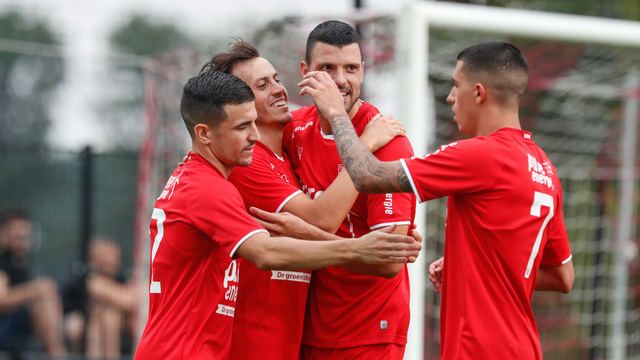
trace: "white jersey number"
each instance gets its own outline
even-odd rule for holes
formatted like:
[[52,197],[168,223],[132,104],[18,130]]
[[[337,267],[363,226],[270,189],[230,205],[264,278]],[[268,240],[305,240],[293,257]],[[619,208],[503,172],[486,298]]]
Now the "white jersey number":
[[554,215],[554,200],[551,195],[535,191],[534,194],[534,199],[530,211],[530,215],[540,217],[541,215],[541,208],[544,206],[549,208],[549,212],[545,218],[535,240],[527,266],[524,275],[525,278],[529,278],[532,270],[535,259],[540,249],[540,246],[545,229],[551,219]]
[[150,293],[161,293],[161,285],[160,281],[154,281],[153,272],[153,262],[155,258],[157,252],[164,235],[164,226],[163,224],[166,219],[166,215],[163,209],[155,208],[154,207],[151,219],[156,221],[157,233],[154,240],[151,257],[151,274]]

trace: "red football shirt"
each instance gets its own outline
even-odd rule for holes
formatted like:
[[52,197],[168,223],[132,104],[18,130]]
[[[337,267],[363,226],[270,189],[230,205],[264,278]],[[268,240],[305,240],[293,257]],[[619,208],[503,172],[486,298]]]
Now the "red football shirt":
[[530,302],[534,290],[539,264],[560,265],[570,260],[571,255],[562,214],[562,198],[561,185],[554,167],[545,154],[533,141],[529,132],[508,128],[504,128],[488,136],[477,137],[445,145],[427,157],[402,160],[415,192],[421,202],[449,195],[446,229],[445,256],[442,284],[441,329],[442,359],[542,359],[538,333]]
[[156,202],[150,226],[151,248],[149,309],[148,318],[135,358],[142,359],[228,359],[230,348],[239,272],[234,253],[245,240],[257,232],[265,231],[246,211],[240,195],[215,167],[199,155],[190,153],[185,161],[174,171]]
[[[409,320],[409,281],[406,266],[393,280],[353,273],[341,267],[337,266],[316,271],[310,288],[303,340],[304,345],[328,348],[344,348],[371,344],[390,343],[405,344]],[[327,135],[322,132],[316,108],[312,106],[293,111],[293,122],[285,127],[283,143],[304,191],[311,197],[317,196],[332,183],[343,166],[332,135]],[[395,224],[410,225],[415,214],[415,197],[411,194],[390,194],[360,194],[349,214],[336,234],[345,237],[359,237],[375,229]],[[382,160],[394,160],[412,155],[412,149],[406,137],[397,137],[374,154]],[[378,113],[377,109],[364,101],[352,121],[357,133],[361,134],[369,120]]]
[[[274,270],[261,270],[247,260],[241,260],[242,279],[239,284],[239,289],[233,333],[231,359],[299,359],[306,302],[311,273],[305,272]],[[236,167],[229,178],[241,194],[248,209],[252,206],[271,212],[279,212],[290,199],[301,193],[297,179],[286,154],[281,157],[274,153],[262,143],[256,142],[251,165],[246,167]]]

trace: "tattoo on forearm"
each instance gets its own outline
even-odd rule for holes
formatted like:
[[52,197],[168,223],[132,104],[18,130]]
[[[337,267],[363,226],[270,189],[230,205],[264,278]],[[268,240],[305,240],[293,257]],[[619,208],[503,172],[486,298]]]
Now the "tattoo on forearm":
[[389,162],[382,162],[373,156],[360,141],[354,129],[350,119],[346,116],[338,116],[330,119],[333,131],[334,137],[339,153],[344,165],[357,187],[367,192],[379,193],[390,192],[410,192],[412,189],[407,176],[400,162],[399,161]]

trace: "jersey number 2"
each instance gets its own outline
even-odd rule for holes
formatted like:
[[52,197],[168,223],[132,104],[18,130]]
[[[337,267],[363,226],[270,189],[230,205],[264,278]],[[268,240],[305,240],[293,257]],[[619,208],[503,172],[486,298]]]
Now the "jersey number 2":
[[156,235],[154,239],[151,257],[151,272],[150,293],[161,293],[161,283],[158,281],[154,281],[153,272],[153,262],[155,258],[157,252],[164,235],[164,226],[163,224],[166,218],[164,210],[158,208],[154,208],[151,219],[156,221],[156,225],[157,231]]
[[527,266],[524,275],[525,278],[529,278],[533,267],[534,262],[540,249],[540,246],[545,229],[551,219],[554,215],[554,200],[551,195],[535,191],[533,203],[530,210],[530,215],[538,217],[541,217],[541,208],[544,206],[549,208],[549,212],[545,218],[535,240]]

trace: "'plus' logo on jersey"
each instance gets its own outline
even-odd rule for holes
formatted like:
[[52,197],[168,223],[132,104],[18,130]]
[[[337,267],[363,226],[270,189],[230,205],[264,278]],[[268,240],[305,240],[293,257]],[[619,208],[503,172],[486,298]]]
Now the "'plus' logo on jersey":
[[527,153],[528,159],[528,170],[531,174],[531,179],[533,182],[545,185],[549,188],[553,189],[554,187],[553,181],[549,175],[553,174],[545,172],[545,167],[547,171],[552,168],[546,161],[544,166],[533,156]]

